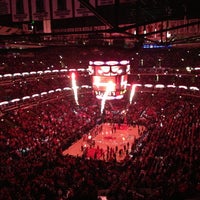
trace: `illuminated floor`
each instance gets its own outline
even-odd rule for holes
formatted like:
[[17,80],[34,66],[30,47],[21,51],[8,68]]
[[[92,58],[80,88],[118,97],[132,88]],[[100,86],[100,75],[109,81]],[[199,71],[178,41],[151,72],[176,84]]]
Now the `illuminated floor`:
[[[109,123],[105,123],[91,131],[88,135],[86,135],[63,152],[63,155],[70,154],[68,155],[78,156],[82,156],[85,151],[85,153],[86,157],[104,160],[106,161],[112,158],[114,152],[117,161],[123,160],[126,155],[127,152],[130,152],[131,145],[134,143],[135,139],[139,138],[138,130],[142,131],[145,127],[139,127],[135,126],[135,127],[130,126],[130,127],[125,124],[120,125],[120,127],[116,124],[113,125]],[[115,125],[116,129],[114,127]]]

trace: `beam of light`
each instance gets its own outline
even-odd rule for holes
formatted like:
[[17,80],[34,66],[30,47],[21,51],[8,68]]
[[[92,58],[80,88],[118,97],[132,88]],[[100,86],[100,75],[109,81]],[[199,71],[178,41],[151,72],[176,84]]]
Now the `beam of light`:
[[132,104],[132,101],[135,94],[135,90],[137,85],[135,84],[133,84],[132,87],[130,95],[130,99],[129,100],[130,104]]
[[74,98],[77,105],[79,105],[78,100],[78,95],[76,81],[76,77],[74,71],[71,76],[72,80],[72,88],[74,92]]
[[111,81],[110,80],[107,84],[106,90],[103,96],[101,103],[101,115],[103,113],[106,101],[110,92],[114,90],[112,89],[115,89],[115,84]]

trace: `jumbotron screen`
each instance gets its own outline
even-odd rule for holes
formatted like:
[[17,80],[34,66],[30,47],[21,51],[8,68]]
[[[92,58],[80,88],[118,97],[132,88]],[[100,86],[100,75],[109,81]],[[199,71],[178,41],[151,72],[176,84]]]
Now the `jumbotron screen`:
[[90,60],[88,69],[89,73],[92,77],[92,82],[93,90],[95,93],[97,98],[100,99],[104,98],[105,95],[107,99],[121,99],[126,91],[128,75],[130,71],[130,62],[126,60],[121,60],[123,61],[91,61]]
[[113,83],[112,86],[113,84],[112,88],[112,91],[116,91],[116,77],[112,77],[108,76],[110,77],[100,76],[93,76],[93,89],[96,91],[106,91],[106,90],[108,83]]
[[93,90],[96,91],[101,91],[105,92],[108,86],[108,84],[112,87],[109,89],[113,92],[117,91],[126,90],[127,80],[127,75],[122,75],[120,76],[95,76],[91,77],[94,79],[92,80],[93,86]]

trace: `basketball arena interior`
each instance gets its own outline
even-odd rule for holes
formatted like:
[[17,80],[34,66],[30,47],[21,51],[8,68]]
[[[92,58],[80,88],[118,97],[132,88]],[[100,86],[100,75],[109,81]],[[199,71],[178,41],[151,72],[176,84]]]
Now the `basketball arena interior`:
[[5,200],[189,200],[200,200],[200,13],[197,1],[181,0],[174,1],[169,0],[41,0],[0,0],[0,136],[1,178],[0,199]]

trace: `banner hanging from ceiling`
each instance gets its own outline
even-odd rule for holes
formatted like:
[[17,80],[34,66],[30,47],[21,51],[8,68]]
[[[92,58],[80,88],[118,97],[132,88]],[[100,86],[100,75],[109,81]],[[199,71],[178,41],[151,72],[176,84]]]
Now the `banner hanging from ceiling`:
[[0,0],[0,15],[7,15],[11,13],[10,10],[10,0]]
[[53,19],[60,19],[71,18],[73,17],[72,6],[72,1],[70,0],[53,0],[52,3],[52,9],[53,15]]
[[27,0],[11,0],[12,10],[12,21],[15,22],[22,22],[29,21],[30,19],[29,8],[29,4]]
[[39,21],[50,19],[50,9],[49,0],[33,0],[31,1],[32,15],[32,20]]
[[[83,6],[80,2],[75,0],[74,3],[74,9],[75,17],[81,17],[94,16],[94,14],[87,8]],[[95,0],[84,0],[87,1],[89,3],[94,7],[96,7],[95,4]]]

